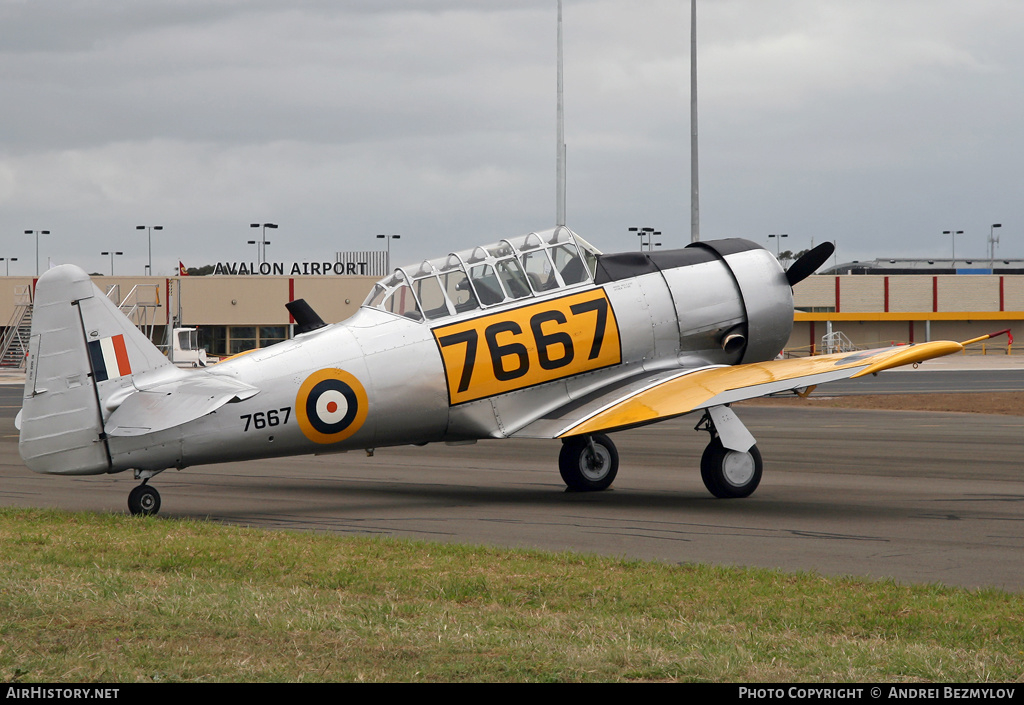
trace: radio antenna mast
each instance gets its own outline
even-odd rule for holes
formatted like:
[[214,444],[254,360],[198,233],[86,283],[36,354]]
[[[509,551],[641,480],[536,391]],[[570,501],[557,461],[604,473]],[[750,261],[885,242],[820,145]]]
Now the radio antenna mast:
[[558,0],[557,7],[557,125],[556,152],[556,226],[566,226],[566,209],[565,205],[566,191],[566,154],[564,138],[563,78],[562,20],[562,1]]
[[700,241],[699,220],[698,145],[697,90],[697,59],[696,36],[696,0],[691,0],[691,141],[691,243]]

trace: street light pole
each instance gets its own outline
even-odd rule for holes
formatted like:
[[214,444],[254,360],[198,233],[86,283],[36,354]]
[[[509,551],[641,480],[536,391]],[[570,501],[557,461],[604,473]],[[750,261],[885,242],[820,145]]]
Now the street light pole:
[[39,240],[38,236],[41,234],[49,235],[51,231],[45,230],[26,230],[24,234],[35,234],[36,260],[36,276],[39,277]]
[[[248,244],[256,244],[257,248],[257,265],[261,264],[262,255],[261,250],[261,246],[259,241],[251,240]],[[251,223],[250,226],[252,228],[257,228],[261,227],[259,223]]]
[[[249,225],[252,228],[258,228],[262,227],[262,231],[261,240],[258,246],[258,264],[262,265],[266,258],[265,250],[267,245],[272,243],[266,240],[265,234],[267,228],[273,229],[277,229],[279,225],[272,223],[267,223],[261,224],[257,223],[253,223]],[[256,241],[249,241],[249,244],[253,244]],[[262,255],[261,253],[260,246],[262,246]]]
[[787,238],[789,234],[769,234],[767,238],[775,238],[777,246],[777,259],[780,259],[781,253],[781,238]]
[[943,232],[944,235],[951,235],[952,245],[952,263],[955,269],[955,236],[959,234],[963,234],[964,231],[960,230],[956,231],[948,230]]
[[649,227],[630,227],[627,231],[636,233],[640,239],[640,252],[644,251],[644,244],[645,246],[644,238],[647,238],[648,251],[651,249],[651,234],[654,233],[654,229]]
[[385,239],[387,244],[387,269],[389,273],[391,272],[390,253],[390,243],[392,239],[400,239],[401,236],[396,234],[387,235],[383,234],[378,234],[376,237],[379,239]]
[[17,257],[10,258],[6,258],[0,257],[0,261],[6,261],[6,276],[10,276],[9,271],[9,265],[11,261],[18,261]]
[[141,226],[136,226],[137,230],[148,230],[148,250],[149,256],[147,268],[147,274],[151,276],[153,274],[152,269],[152,248],[151,233],[153,229],[159,231],[163,229],[163,226]]
[[108,255],[110,256],[111,270],[111,276],[115,275],[114,274],[114,256],[117,255],[119,256],[125,254],[120,251],[105,251],[100,253],[105,256]]
[[263,258],[265,263],[267,258],[266,253],[266,246],[271,244],[265,237],[267,228],[273,229],[277,229],[279,225],[272,223],[266,223],[262,225],[263,251]]
[[989,239],[990,253],[990,270],[994,275],[994,253],[995,247],[999,242],[999,238],[994,235],[994,230],[1003,226],[998,223],[990,225],[990,235]]

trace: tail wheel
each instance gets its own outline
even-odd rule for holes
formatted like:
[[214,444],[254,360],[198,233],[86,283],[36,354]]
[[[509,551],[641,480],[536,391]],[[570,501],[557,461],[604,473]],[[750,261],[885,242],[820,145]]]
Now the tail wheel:
[[132,515],[139,516],[148,516],[155,515],[159,510],[161,503],[160,496],[156,489],[147,485],[139,485],[130,492],[128,500],[128,506]]
[[615,479],[618,467],[618,455],[614,443],[604,434],[596,434],[588,438],[578,436],[565,439],[559,457],[559,470],[562,478],[569,489],[579,491],[597,491],[607,489]]
[[721,439],[716,437],[707,445],[701,460],[701,476],[706,487],[717,498],[738,498],[747,497],[755,491],[761,479],[763,468],[762,458],[756,446],[752,446],[746,452],[727,449],[722,444]]

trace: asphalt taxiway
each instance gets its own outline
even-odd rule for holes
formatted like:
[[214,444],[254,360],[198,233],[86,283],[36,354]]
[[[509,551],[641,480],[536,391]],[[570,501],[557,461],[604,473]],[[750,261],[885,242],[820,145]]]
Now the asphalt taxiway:
[[[470,446],[380,448],[369,458],[364,452],[215,465],[162,473],[152,481],[163,496],[161,516],[206,518],[233,524],[356,535],[400,536],[426,540],[575,551],[678,563],[701,562],[894,579],[898,581],[1024,590],[1024,416],[739,406],[737,411],[756,438],[765,461],[764,479],[754,496],[743,500],[715,500],[703,487],[697,467],[707,436],[693,430],[695,415],[613,435],[620,453],[620,472],[612,490],[600,493],[566,493],[557,471],[558,441],[489,441]],[[20,403],[20,387],[0,387],[0,504],[126,513],[127,494],[136,483],[129,474],[77,478],[34,475],[19,461],[13,417]],[[941,390],[949,380],[909,372],[902,382],[895,372],[883,375],[892,384],[934,384]],[[985,369],[966,374],[984,388],[990,383]],[[1009,380],[1024,380],[1024,371],[1006,368]]]

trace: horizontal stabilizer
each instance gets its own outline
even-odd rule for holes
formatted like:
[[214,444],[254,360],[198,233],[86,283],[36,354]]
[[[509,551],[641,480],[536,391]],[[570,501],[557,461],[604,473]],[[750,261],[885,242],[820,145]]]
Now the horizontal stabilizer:
[[206,374],[194,374],[190,378],[182,379],[134,392],[127,396],[113,412],[105,423],[105,433],[110,436],[137,436],[160,431],[178,426],[211,413],[228,403],[246,400],[259,392],[258,388],[228,378]]

